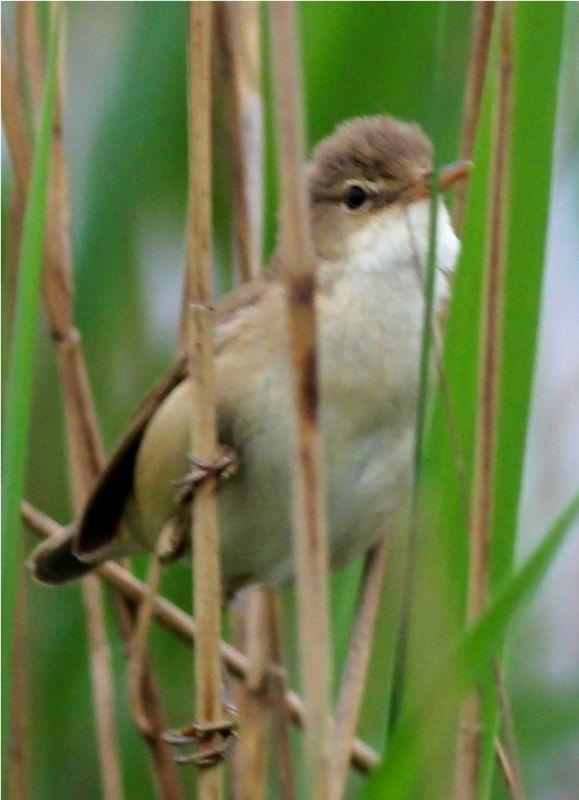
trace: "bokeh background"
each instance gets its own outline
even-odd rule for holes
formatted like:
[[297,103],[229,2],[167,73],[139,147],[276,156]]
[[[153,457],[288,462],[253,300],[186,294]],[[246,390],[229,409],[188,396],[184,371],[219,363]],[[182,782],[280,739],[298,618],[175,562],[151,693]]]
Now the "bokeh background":
[[[82,333],[98,413],[108,446],[112,445],[142,394],[172,361],[183,272],[186,164],[185,71],[186,4],[173,2],[67,3],[65,133],[71,184],[77,323]],[[308,141],[311,146],[348,116],[385,112],[420,122],[434,138],[442,162],[456,157],[460,131],[461,103],[470,39],[472,3],[448,3],[442,32],[437,3],[310,2],[300,4]],[[579,131],[579,5],[568,4],[565,52],[560,84],[557,139],[540,343],[520,533],[520,554],[528,551],[576,486],[579,473]],[[535,800],[577,800],[579,780],[579,530],[567,542],[533,606],[518,620],[509,674],[521,760],[529,796]],[[82,606],[77,586],[54,591],[29,584],[31,728],[34,798],[100,797]],[[40,324],[26,497],[62,523],[70,519],[60,396],[51,343]],[[118,713],[127,797],[153,798],[144,749],[125,709],[124,658],[113,618],[109,619],[119,700]],[[222,110],[218,102],[215,114],[216,275],[218,292],[232,284],[227,151]],[[189,690],[191,652],[164,631],[154,628],[153,645],[171,721],[182,722]],[[275,240],[275,199],[267,55],[265,51],[266,145],[266,228],[264,261]],[[338,655],[343,651],[357,565],[334,579],[335,638]],[[165,577],[164,591],[186,609],[190,604],[190,575],[178,565]],[[368,710],[362,726],[370,741],[379,747],[384,723]],[[14,7],[3,3],[5,32],[10,35]],[[10,169],[3,143],[3,189],[10,183]],[[3,225],[6,218],[9,192],[2,192]],[[438,90],[433,92],[435,71],[439,73]]]

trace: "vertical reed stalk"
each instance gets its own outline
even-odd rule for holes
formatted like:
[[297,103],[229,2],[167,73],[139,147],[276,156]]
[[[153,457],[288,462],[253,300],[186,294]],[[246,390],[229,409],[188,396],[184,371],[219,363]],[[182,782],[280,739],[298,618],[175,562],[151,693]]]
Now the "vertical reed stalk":
[[[66,375],[69,355],[78,336],[72,325],[71,284],[72,261],[69,234],[68,183],[62,137],[61,117],[63,65],[61,49],[58,68],[57,107],[54,121],[46,239],[46,248],[50,255],[44,270],[44,290],[46,306],[58,352],[58,361],[64,389],[64,402],[68,456],[72,485],[72,501],[75,515],[79,513],[88,496],[96,475],[87,465],[82,438],[77,435],[79,408],[73,396],[67,389]],[[115,719],[115,704],[111,658],[108,644],[101,587],[97,576],[88,576],[82,585],[89,645],[93,699],[97,728],[103,795],[107,800],[121,800],[123,793],[118,741]]]
[[217,4],[216,9],[218,16],[225,73],[225,85],[231,157],[234,236],[238,277],[243,282],[258,276],[261,266],[263,230],[263,108],[261,92],[260,3],[251,0],[244,2],[225,2]]
[[294,800],[296,795],[293,758],[290,735],[291,723],[291,716],[287,701],[287,685],[286,674],[283,668],[284,661],[283,654],[280,600],[274,590],[267,589],[265,609],[267,633],[269,644],[270,664],[275,670],[268,677],[268,692],[272,713],[273,735],[276,749],[278,769],[279,790],[282,800]]
[[[260,273],[263,231],[263,114],[261,92],[260,8],[258,3],[251,0],[243,3],[223,2],[216,6],[218,28],[222,57],[230,162],[230,185],[232,198],[234,246],[237,281],[244,282],[256,277]],[[248,587],[238,599],[234,613],[234,638],[247,653],[250,663],[249,681],[239,684],[236,694],[240,724],[239,740],[234,756],[234,790],[237,797],[258,800],[267,796],[267,736],[268,722],[266,666],[269,655],[265,614],[267,598],[262,587]]]
[[281,245],[288,296],[287,313],[293,400],[296,417],[296,449],[293,480],[294,510],[294,559],[297,581],[301,673],[306,705],[305,754],[310,795],[313,800],[326,800],[331,796],[330,733],[330,679],[331,669],[328,596],[328,556],[322,450],[319,413],[314,261],[310,240],[309,221],[305,181],[301,83],[297,41],[296,7],[292,2],[277,2],[270,6],[279,169]]
[[496,745],[496,752],[503,775],[508,786],[513,800],[525,800],[525,795],[517,751],[516,741],[511,706],[501,667],[495,662],[495,679],[497,690],[497,694],[500,711],[503,744],[497,738]]
[[333,790],[335,800],[341,800],[345,793],[349,767],[352,742],[356,731],[367,674],[371,651],[375,623],[383,584],[387,558],[387,544],[383,542],[370,550],[367,556],[360,586],[360,596],[351,635],[347,659],[344,670],[335,718],[333,767],[335,774]]
[[[187,266],[189,297],[189,352],[193,399],[191,434],[192,447],[197,458],[212,462],[217,454],[213,343],[213,316],[211,308],[212,228],[211,167],[211,59],[213,4],[209,2],[192,2],[189,6],[189,62],[188,147],[189,157]],[[219,645],[221,594],[218,520],[215,476],[210,475],[197,487],[193,503],[192,526],[195,611],[199,628],[198,647],[196,651],[197,714],[200,724],[210,725],[218,722],[222,716]],[[199,796],[201,800],[218,800],[222,795],[222,770],[218,764],[199,772]],[[216,743],[213,736],[206,744],[210,748]]]
[[[475,138],[482,100],[494,16],[496,7],[496,3],[491,0],[483,2],[479,0],[476,7],[471,49],[465,93],[461,139],[460,158],[466,160],[472,160]],[[464,216],[466,199],[467,185],[462,183],[456,187],[452,212],[452,217],[455,230],[460,233]]]
[[[483,611],[487,600],[496,452],[496,434],[498,419],[498,386],[501,356],[501,333],[504,286],[506,217],[508,212],[508,183],[512,81],[512,8],[505,2],[501,9],[501,46],[499,82],[495,120],[493,170],[490,189],[491,195],[488,250],[483,301],[483,323],[474,472],[472,505],[470,515],[470,556],[467,607],[467,620],[471,626]],[[478,792],[478,771],[482,738],[479,694],[475,693],[465,701],[461,714],[461,743],[459,751],[456,788],[457,797],[461,800],[475,800]]]
[[42,87],[43,63],[41,43],[38,28],[36,8],[33,3],[16,4],[16,33],[17,55],[16,67],[18,75],[18,87],[21,98],[28,98],[28,108],[35,110],[40,108],[42,96]]
[[248,670],[247,681],[239,684],[236,694],[239,719],[239,739],[234,756],[234,796],[240,800],[262,800],[267,796],[268,715],[266,690],[267,686],[268,644],[265,615],[265,599],[263,587],[254,586],[248,588],[237,598],[233,618],[234,640],[247,655],[248,661]]

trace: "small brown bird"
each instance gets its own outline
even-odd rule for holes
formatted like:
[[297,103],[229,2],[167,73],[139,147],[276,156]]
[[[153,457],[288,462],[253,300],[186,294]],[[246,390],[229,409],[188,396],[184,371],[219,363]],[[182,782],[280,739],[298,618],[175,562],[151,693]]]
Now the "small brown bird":
[[[423,273],[428,253],[432,157],[431,144],[420,128],[384,115],[347,121],[318,146],[308,167],[311,221],[316,266],[321,418],[325,444],[331,565],[342,566],[384,535],[404,503],[410,483],[418,378],[419,353],[424,302]],[[217,309],[215,344],[219,440],[223,447],[219,500],[223,584],[225,596],[251,581],[279,585],[292,579],[289,442],[291,417],[284,287],[280,258],[275,255],[267,273],[221,299]],[[191,389],[184,360],[177,364],[143,402],[95,489],[80,520],[60,540],[44,542],[32,556],[32,567],[38,580],[56,584],[81,576],[104,560],[142,550],[155,551],[168,560],[182,553],[189,529],[190,501],[196,480],[203,480],[204,465],[194,461],[187,481],[179,481],[189,468],[196,446],[190,441]],[[446,275],[453,267],[460,247],[441,200],[438,214],[436,300],[438,305],[448,292]],[[463,162],[441,169],[438,185],[444,190],[466,175],[469,165]]]

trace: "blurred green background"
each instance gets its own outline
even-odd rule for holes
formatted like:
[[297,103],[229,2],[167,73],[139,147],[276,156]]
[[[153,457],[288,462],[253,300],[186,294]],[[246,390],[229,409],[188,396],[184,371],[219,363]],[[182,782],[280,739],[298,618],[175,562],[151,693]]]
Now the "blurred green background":
[[[71,184],[77,323],[82,335],[99,417],[108,447],[112,445],[142,394],[172,361],[184,259],[186,151],[185,84],[186,3],[66,3],[66,94],[64,124]],[[434,3],[313,2],[300,4],[308,145],[312,146],[342,120],[355,115],[385,112],[420,122],[434,139],[440,162],[456,158],[473,7],[471,3]],[[32,798],[100,798],[82,607],[77,586],[53,591],[29,583]],[[579,653],[556,630],[571,630],[569,602],[555,591],[518,626],[520,645],[514,651],[510,673],[521,757],[530,797],[540,800],[572,800],[579,785],[579,723]],[[546,280],[545,317],[553,323],[543,336],[534,421],[535,447],[529,462],[529,500],[522,516],[531,532],[539,533],[563,499],[578,458],[569,441],[571,376],[566,384],[554,367],[566,329],[550,310],[579,280],[572,268],[573,224],[561,225],[570,207],[579,208],[577,190],[567,185],[569,174],[577,176],[579,146],[577,105],[573,95],[579,47],[577,9],[569,8],[556,171],[566,193],[551,238],[552,267]],[[42,324],[38,352],[26,497],[63,523],[70,519],[60,396],[51,343]],[[126,797],[154,797],[144,748],[125,708],[124,658],[113,618],[109,619],[119,701],[117,706]],[[171,722],[182,723],[190,690],[191,651],[157,626],[153,632],[153,647]],[[215,140],[216,268],[220,290],[231,285],[230,209],[227,200],[227,156],[222,117],[217,107]],[[339,662],[344,649],[359,564],[334,578],[335,639]],[[266,103],[266,259],[275,237],[275,195],[267,60],[264,84]],[[190,573],[178,565],[165,575],[164,591],[185,609],[190,607]],[[369,704],[361,728],[374,747],[381,744],[385,722],[375,704]],[[554,400],[560,402],[555,446],[546,418],[554,416],[548,401],[557,378],[562,386]],[[10,35],[14,4],[4,3],[5,30]],[[8,160],[3,150],[3,189],[11,182]],[[579,602],[576,557],[565,562],[574,564],[574,599]],[[572,320],[578,306],[570,301],[564,319]],[[5,223],[9,192],[3,191],[2,210]],[[379,664],[372,685],[380,687]],[[549,474],[550,487],[538,479]]]

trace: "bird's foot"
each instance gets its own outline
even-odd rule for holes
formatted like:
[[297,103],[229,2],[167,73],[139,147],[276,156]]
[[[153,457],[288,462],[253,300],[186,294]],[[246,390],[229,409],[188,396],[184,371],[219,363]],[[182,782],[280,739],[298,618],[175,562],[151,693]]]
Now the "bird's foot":
[[[200,749],[194,753],[175,756],[175,762],[182,764],[192,764],[200,768],[210,767],[224,760],[228,755],[237,736],[238,726],[238,719],[235,707],[231,705],[225,705],[226,717],[213,723],[200,723],[194,722],[180,729],[166,731],[162,737],[164,741],[175,746],[191,745],[198,744]],[[220,737],[216,743],[212,743],[216,736]]]
[[156,548],[156,554],[160,562],[164,565],[174,562],[183,556],[186,550],[189,541],[191,525],[189,520],[185,518],[177,517],[169,520],[162,528],[157,541]]
[[209,477],[217,477],[222,480],[227,480],[235,473],[238,467],[238,461],[236,453],[232,448],[223,445],[219,447],[219,454],[216,459],[208,460],[189,456],[188,460],[192,468],[185,476],[172,482],[177,488],[176,502],[180,505],[189,503],[192,499],[196,486],[203,482]]

